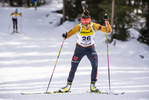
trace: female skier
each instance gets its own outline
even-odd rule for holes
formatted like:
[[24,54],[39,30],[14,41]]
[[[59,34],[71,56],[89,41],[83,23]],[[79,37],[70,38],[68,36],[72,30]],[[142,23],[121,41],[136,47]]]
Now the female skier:
[[[9,15],[12,16],[13,28],[13,34],[14,32],[18,33],[18,28],[17,21],[17,17],[19,14],[22,18],[22,14],[20,13],[18,13],[18,9],[16,9],[15,12],[14,12],[11,14]],[[15,30],[16,28],[16,32]]]
[[103,32],[106,32],[111,33],[112,31],[111,27],[108,21],[107,22],[108,18],[106,15],[104,18],[107,24],[107,27],[96,23],[91,22],[91,18],[89,14],[88,10],[85,10],[84,14],[81,19],[81,24],[76,25],[75,27],[68,32],[63,34],[62,36],[65,40],[66,39],[70,37],[74,34],[77,33],[77,41],[76,46],[73,57],[72,58],[71,64],[71,68],[67,81],[67,85],[56,92],[68,92],[70,90],[78,65],[82,58],[86,55],[89,60],[90,60],[92,68],[91,77],[91,81],[90,88],[91,92],[100,92],[95,86],[96,81],[97,81],[98,63],[98,56],[95,50],[94,41],[95,37],[95,33],[98,29],[99,30]]

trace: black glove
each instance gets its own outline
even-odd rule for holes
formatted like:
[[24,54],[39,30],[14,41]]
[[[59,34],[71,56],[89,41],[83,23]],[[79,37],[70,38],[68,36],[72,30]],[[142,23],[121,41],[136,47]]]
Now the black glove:
[[109,20],[109,18],[107,14],[106,13],[103,19],[105,20]]
[[65,33],[63,33],[62,36],[65,40],[67,37],[67,32]]

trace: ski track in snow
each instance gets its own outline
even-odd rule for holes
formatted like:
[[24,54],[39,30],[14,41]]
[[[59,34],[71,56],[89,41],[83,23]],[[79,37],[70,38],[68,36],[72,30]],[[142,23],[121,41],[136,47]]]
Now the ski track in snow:
[[[32,95],[24,96],[19,93],[24,92],[45,92],[50,78],[53,70],[54,66],[61,44],[63,40],[61,36],[64,32],[68,31],[76,25],[76,22],[71,22],[67,21],[62,25],[58,26],[60,19],[63,15],[51,12],[62,8],[62,4],[56,0],[51,2],[51,4],[43,7],[39,7],[37,11],[34,11],[34,8],[19,8],[19,11],[23,13],[22,24],[20,18],[18,23],[19,31],[23,32],[20,34],[12,34],[11,36],[12,26],[11,19],[9,15],[13,12],[15,8],[7,7],[4,8],[0,7],[1,14],[0,17],[0,57],[0,100],[71,100],[94,100],[92,99],[99,100],[97,99],[106,100],[149,100],[149,48],[147,45],[139,43],[136,39],[132,39],[127,42],[123,42],[116,40],[116,44],[114,47],[114,42],[109,44],[110,64],[111,85],[111,89],[117,92],[125,92],[125,95],[109,95],[101,94],[79,93],[57,94],[50,94]],[[62,87],[66,85],[67,76],[68,76],[71,64],[70,64],[76,42],[76,36],[73,36],[66,40],[62,49],[49,89],[49,91],[55,91]],[[95,43],[99,58],[98,79],[96,86],[102,91],[108,91],[109,88],[108,83],[108,71],[106,53],[107,47],[105,41],[105,34],[98,31],[96,34],[96,38]],[[89,91],[90,87],[90,78],[91,68],[90,63],[85,56],[80,63],[77,70],[74,81],[72,86],[71,91]],[[135,30],[131,30],[132,34],[136,32]],[[8,33],[9,24],[11,26]],[[140,55],[144,56],[143,60]],[[49,17],[45,17],[48,13]],[[19,28],[22,27],[22,30]]]

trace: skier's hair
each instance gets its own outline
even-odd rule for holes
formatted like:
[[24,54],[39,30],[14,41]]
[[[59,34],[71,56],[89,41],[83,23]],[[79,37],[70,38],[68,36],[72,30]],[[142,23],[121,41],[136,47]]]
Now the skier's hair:
[[85,11],[84,10],[82,18],[90,18],[92,17],[88,14],[90,14],[88,10],[86,8]]
[[89,12],[86,8],[85,11],[84,10],[83,15],[81,19],[81,23],[85,25],[92,23],[91,22],[91,18],[89,14]]

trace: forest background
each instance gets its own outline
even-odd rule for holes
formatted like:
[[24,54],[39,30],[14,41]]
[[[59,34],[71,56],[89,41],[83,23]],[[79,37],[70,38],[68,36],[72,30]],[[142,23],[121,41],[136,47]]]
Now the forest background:
[[[102,25],[104,24],[103,17],[105,13],[107,13],[109,17],[110,22],[111,21],[112,11],[112,2],[114,1],[114,9],[113,28],[113,32],[111,37],[110,35],[110,42],[112,42],[114,38],[122,41],[128,41],[130,38],[130,33],[128,29],[133,28],[137,30],[140,34],[140,35],[137,40],[141,42],[149,45],[149,2],[148,0],[67,0],[63,0],[63,9],[62,9],[56,12],[65,14],[62,19],[60,23],[67,20],[72,21],[74,21],[77,17],[79,13],[80,15],[83,11],[81,2],[84,1],[86,2],[87,9],[91,12],[90,13],[93,22],[99,23]],[[0,0],[0,2],[3,2],[3,6],[22,7],[30,7],[31,0]],[[48,4],[52,0],[37,0],[38,2],[38,6],[40,6]],[[132,35],[131,38],[133,38]]]

